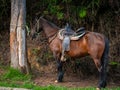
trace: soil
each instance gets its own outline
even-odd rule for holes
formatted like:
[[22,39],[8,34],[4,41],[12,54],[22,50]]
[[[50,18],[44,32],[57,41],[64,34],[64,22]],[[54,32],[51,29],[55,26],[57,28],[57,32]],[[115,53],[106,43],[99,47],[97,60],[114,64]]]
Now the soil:
[[[34,79],[34,83],[37,85],[44,86],[51,85],[64,86],[69,88],[80,87],[97,87],[98,83],[98,79],[99,78],[95,77],[90,76],[89,78],[89,76],[85,78],[79,77],[77,76],[79,75],[69,75],[71,76],[65,75],[64,78],[63,82],[57,83],[55,82],[56,78],[56,75],[52,73],[53,74],[47,73],[45,73],[40,76],[35,77]],[[120,84],[116,83],[110,81],[110,83],[109,81],[107,87],[111,88],[112,87],[116,87],[120,86]]]

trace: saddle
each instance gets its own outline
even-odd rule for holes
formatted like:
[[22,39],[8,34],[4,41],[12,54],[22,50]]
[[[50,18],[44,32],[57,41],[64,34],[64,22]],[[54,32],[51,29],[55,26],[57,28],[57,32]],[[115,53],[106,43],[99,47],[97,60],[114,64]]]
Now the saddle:
[[65,35],[70,37],[70,40],[78,40],[83,36],[84,36],[86,32],[84,27],[82,27],[80,28],[75,31],[71,30],[73,31],[68,32],[67,33],[65,29],[63,29],[59,30],[58,34],[58,38],[61,40],[63,40]]
[[62,39],[62,50],[61,61],[66,61],[66,58],[64,58],[64,53],[65,51],[69,51],[70,49],[70,41],[73,40],[78,40],[83,36],[85,35],[85,29],[86,28],[82,27],[76,30],[76,32],[72,30],[70,26],[69,25],[68,23],[65,28],[60,30],[59,29],[58,36],[58,37],[61,41]]

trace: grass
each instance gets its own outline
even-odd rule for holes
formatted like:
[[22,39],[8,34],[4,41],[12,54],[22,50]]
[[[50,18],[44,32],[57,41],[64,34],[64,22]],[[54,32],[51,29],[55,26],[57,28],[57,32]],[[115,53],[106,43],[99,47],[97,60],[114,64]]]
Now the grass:
[[7,70],[5,70],[4,75],[3,73],[0,77],[0,86],[11,87],[23,87],[30,88],[34,85],[33,84],[31,81],[31,75],[27,75],[23,74],[18,70],[11,68],[7,68]]
[[[61,86],[47,85],[49,86],[38,86],[34,84],[31,78],[33,77],[31,75],[27,75],[23,74],[19,71],[15,69],[11,68],[6,68],[4,68],[8,70],[4,70],[5,72],[1,75],[0,76],[0,86],[9,87],[24,88],[35,90],[96,90],[96,88],[94,87],[78,88],[69,88]],[[109,89],[110,88],[102,89],[103,90],[120,90],[120,87],[115,88]]]

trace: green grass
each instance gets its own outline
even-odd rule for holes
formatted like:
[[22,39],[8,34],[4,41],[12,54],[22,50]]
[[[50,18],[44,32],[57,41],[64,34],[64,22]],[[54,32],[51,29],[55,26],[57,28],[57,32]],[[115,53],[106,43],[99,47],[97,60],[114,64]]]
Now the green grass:
[[31,79],[31,75],[27,75],[23,74],[18,70],[11,68],[7,68],[7,71],[5,68],[4,72],[5,70],[4,74],[0,75],[0,86],[13,87],[26,87],[27,88],[32,87],[33,82],[32,84]]
[[[15,69],[11,68],[2,68],[7,70],[3,70],[6,71],[1,75],[0,76],[0,86],[9,87],[24,88],[35,90],[96,90],[96,88],[95,87],[91,87],[79,88],[69,88],[61,86],[47,85],[49,86],[38,86],[34,84],[31,78],[32,76],[31,75],[27,75],[23,74],[19,71]],[[107,89],[109,88],[103,89],[101,90],[120,90],[120,87],[116,88],[109,89],[111,88]]]
[[2,78],[6,80],[7,79],[9,79],[15,81],[25,81],[31,79],[31,76],[29,75],[22,74],[21,72],[15,69],[11,68],[10,67],[9,71],[6,72],[2,77]]

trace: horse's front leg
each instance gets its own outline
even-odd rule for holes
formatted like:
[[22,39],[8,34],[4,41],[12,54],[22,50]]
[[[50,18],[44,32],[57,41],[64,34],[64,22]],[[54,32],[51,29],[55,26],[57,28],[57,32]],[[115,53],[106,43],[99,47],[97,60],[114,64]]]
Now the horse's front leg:
[[53,52],[54,57],[57,62],[57,72],[58,70],[57,79],[55,82],[62,82],[64,74],[63,67],[63,63],[60,59],[60,53]]
[[59,60],[57,60],[57,68],[58,74],[56,83],[57,82],[62,82],[63,80],[64,73],[63,68],[63,63]]

